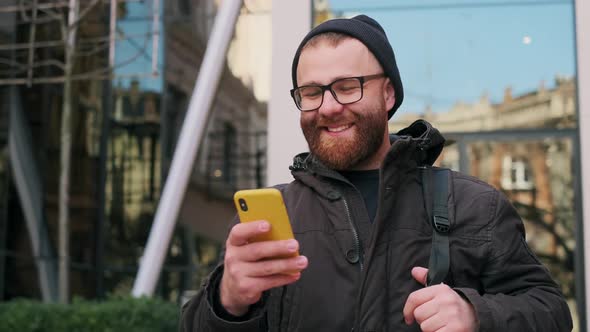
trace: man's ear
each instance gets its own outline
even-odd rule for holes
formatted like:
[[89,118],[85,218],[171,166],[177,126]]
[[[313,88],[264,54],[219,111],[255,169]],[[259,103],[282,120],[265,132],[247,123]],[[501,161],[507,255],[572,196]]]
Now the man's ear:
[[384,95],[386,110],[388,111],[392,108],[395,103],[395,91],[391,82],[389,78],[388,77],[385,81],[383,89],[384,89]]

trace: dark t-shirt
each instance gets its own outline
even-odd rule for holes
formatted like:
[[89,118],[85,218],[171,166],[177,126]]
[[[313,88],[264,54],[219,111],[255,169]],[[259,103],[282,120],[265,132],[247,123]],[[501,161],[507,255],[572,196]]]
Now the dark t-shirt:
[[379,169],[375,170],[353,171],[341,171],[340,173],[354,185],[363,197],[370,221],[373,222],[377,211],[379,179]]

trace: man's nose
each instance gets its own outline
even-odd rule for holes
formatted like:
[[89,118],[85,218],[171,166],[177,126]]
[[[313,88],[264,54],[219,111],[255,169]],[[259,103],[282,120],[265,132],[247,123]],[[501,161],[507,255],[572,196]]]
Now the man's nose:
[[331,91],[327,89],[324,92],[323,100],[322,104],[318,110],[321,115],[328,117],[339,113],[343,111],[343,106],[337,101]]

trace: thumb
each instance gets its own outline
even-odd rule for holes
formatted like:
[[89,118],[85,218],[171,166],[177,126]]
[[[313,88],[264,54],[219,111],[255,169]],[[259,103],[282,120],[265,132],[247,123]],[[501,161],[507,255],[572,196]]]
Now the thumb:
[[414,279],[421,284],[425,286],[427,282],[427,278],[428,270],[427,268],[419,267],[414,267],[411,271],[411,273]]

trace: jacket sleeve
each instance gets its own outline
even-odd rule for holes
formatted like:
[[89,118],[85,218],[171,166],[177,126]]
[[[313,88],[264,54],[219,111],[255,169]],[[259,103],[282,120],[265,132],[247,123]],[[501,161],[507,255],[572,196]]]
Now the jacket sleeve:
[[223,317],[222,313],[216,312],[214,303],[215,298],[218,294],[219,286],[223,272],[223,265],[220,264],[211,274],[198,293],[188,302],[182,307],[180,327],[180,331],[185,332],[205,332],[226,331],[230,332],[255,331],[267,331],[264,306],[263,302],[252,306],[250,310],[245,316],[238,319],[231,319],[227,317]]
[[494,219],[491,224],[492,230],[491,246],[489,251],[490,255],[485,268],[482,272],[481,281],[483,288],[483,294],[474,289],[457,287],[456,291],[463,295],[474,307],[479,318],[481,332],[492,331],[534,331],[538,332],[547,331],[556,332],[572,330],[572,320],[568,306],[558,286],[551,277],[548,271],[530,250],[525,240],[523,222],[514,208],[503,194],[497,192],[498,202]]

